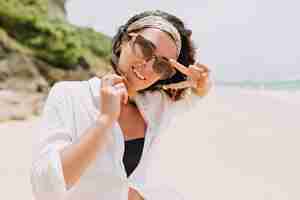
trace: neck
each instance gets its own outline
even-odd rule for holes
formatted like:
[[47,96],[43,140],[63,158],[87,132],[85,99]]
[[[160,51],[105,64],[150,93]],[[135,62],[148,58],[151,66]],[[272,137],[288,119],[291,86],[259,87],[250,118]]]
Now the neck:
[[135,110],[137,109],[137,105],[132,101],[128,101],[128,103],[126,104],[122,104],[121,113],[120,117],[123,116],[122,118],[125,118],[123,117],[127,118],[126,116],[130,115],[130,113],[131,113]]

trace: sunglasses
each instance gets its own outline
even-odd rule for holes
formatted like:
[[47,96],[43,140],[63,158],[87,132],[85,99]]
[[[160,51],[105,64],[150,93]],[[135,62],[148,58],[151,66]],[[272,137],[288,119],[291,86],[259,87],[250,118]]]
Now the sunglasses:
[[137,57],[141,59],[143,59],[147,62],[154,60],[153,65],[152,63],[152,68],[154,72],[160,75],[160,80],[165,80],[170,78],[176,74],[176,70],[169,61],[167,57],[155,55],[155,51],[156,47],[152,42],[141,35],[134,33],[126,33],[123,38],[127,41],[129,41],[133,54]]

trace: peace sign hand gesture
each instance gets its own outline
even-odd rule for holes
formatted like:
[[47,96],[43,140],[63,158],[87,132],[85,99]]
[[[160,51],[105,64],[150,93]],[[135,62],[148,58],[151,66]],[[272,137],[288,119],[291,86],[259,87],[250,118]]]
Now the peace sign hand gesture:
[[206,65],[201,64],[197,63],[193,65],[190,65],[188,68],[173,59],[169,59],[173,67],[174,67],[179,71],[184,74],[189,78],[185,81],[183,81],[178,83],[170,84],[163,86],[164,89],[175,89],[188,88],[192,88],[195,93],[200,96],[205,96],[208,92],[210,89],[212,85],[210,78],[209,80],[209,75],[210,71]]

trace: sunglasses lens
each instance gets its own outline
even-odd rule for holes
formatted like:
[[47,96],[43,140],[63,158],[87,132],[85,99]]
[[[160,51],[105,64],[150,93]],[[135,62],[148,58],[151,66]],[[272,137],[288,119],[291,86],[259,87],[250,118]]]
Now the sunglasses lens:
[[177,70],[173,69],[169,62],[166,58],[162,57],[158,57],[155,61],[153,65],[153,70],[157,73],[161,75],[161,79],[164,80],[170,78],[174,75],[175,75],[176,71]]
[[[148,61],[152,59],[154,54],[155,48],[154,44],[146,39],[142,36],[141,35],[137,35],[135,39],[133,44],[133,48],[135,55],[144,59]],[[161,75],[161,80],[164,80],[172,77],[176,72],[176,70],[172,67],[167,58],[163,57],[155,57],[155,60],[153,64],[153,70],[160,75]]]
[[135,40],[136,45],[139,49],[142,54],[143,58],[147,59],[145,60],[150,60],[152,57],[154,53],[155,48],[152,43],[146,40],[146,39],[139,35],[138,37],[137,35],[136,42]]

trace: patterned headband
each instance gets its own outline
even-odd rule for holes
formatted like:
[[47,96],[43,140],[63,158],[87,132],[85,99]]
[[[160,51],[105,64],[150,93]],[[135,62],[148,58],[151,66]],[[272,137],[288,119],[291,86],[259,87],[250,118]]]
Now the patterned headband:
[[161,30],[169,34],[174,41],[176,45],[177,49],[177,57],[179,56],[181,48],[181,38],[179,33],[177,29],[169,22],[165,19],[161,17],[157,16],[147,16],[136,21],[129,25],[128,29],[127,27],[127,32],[130,32],[138,30],[145,28],[156,28]]

